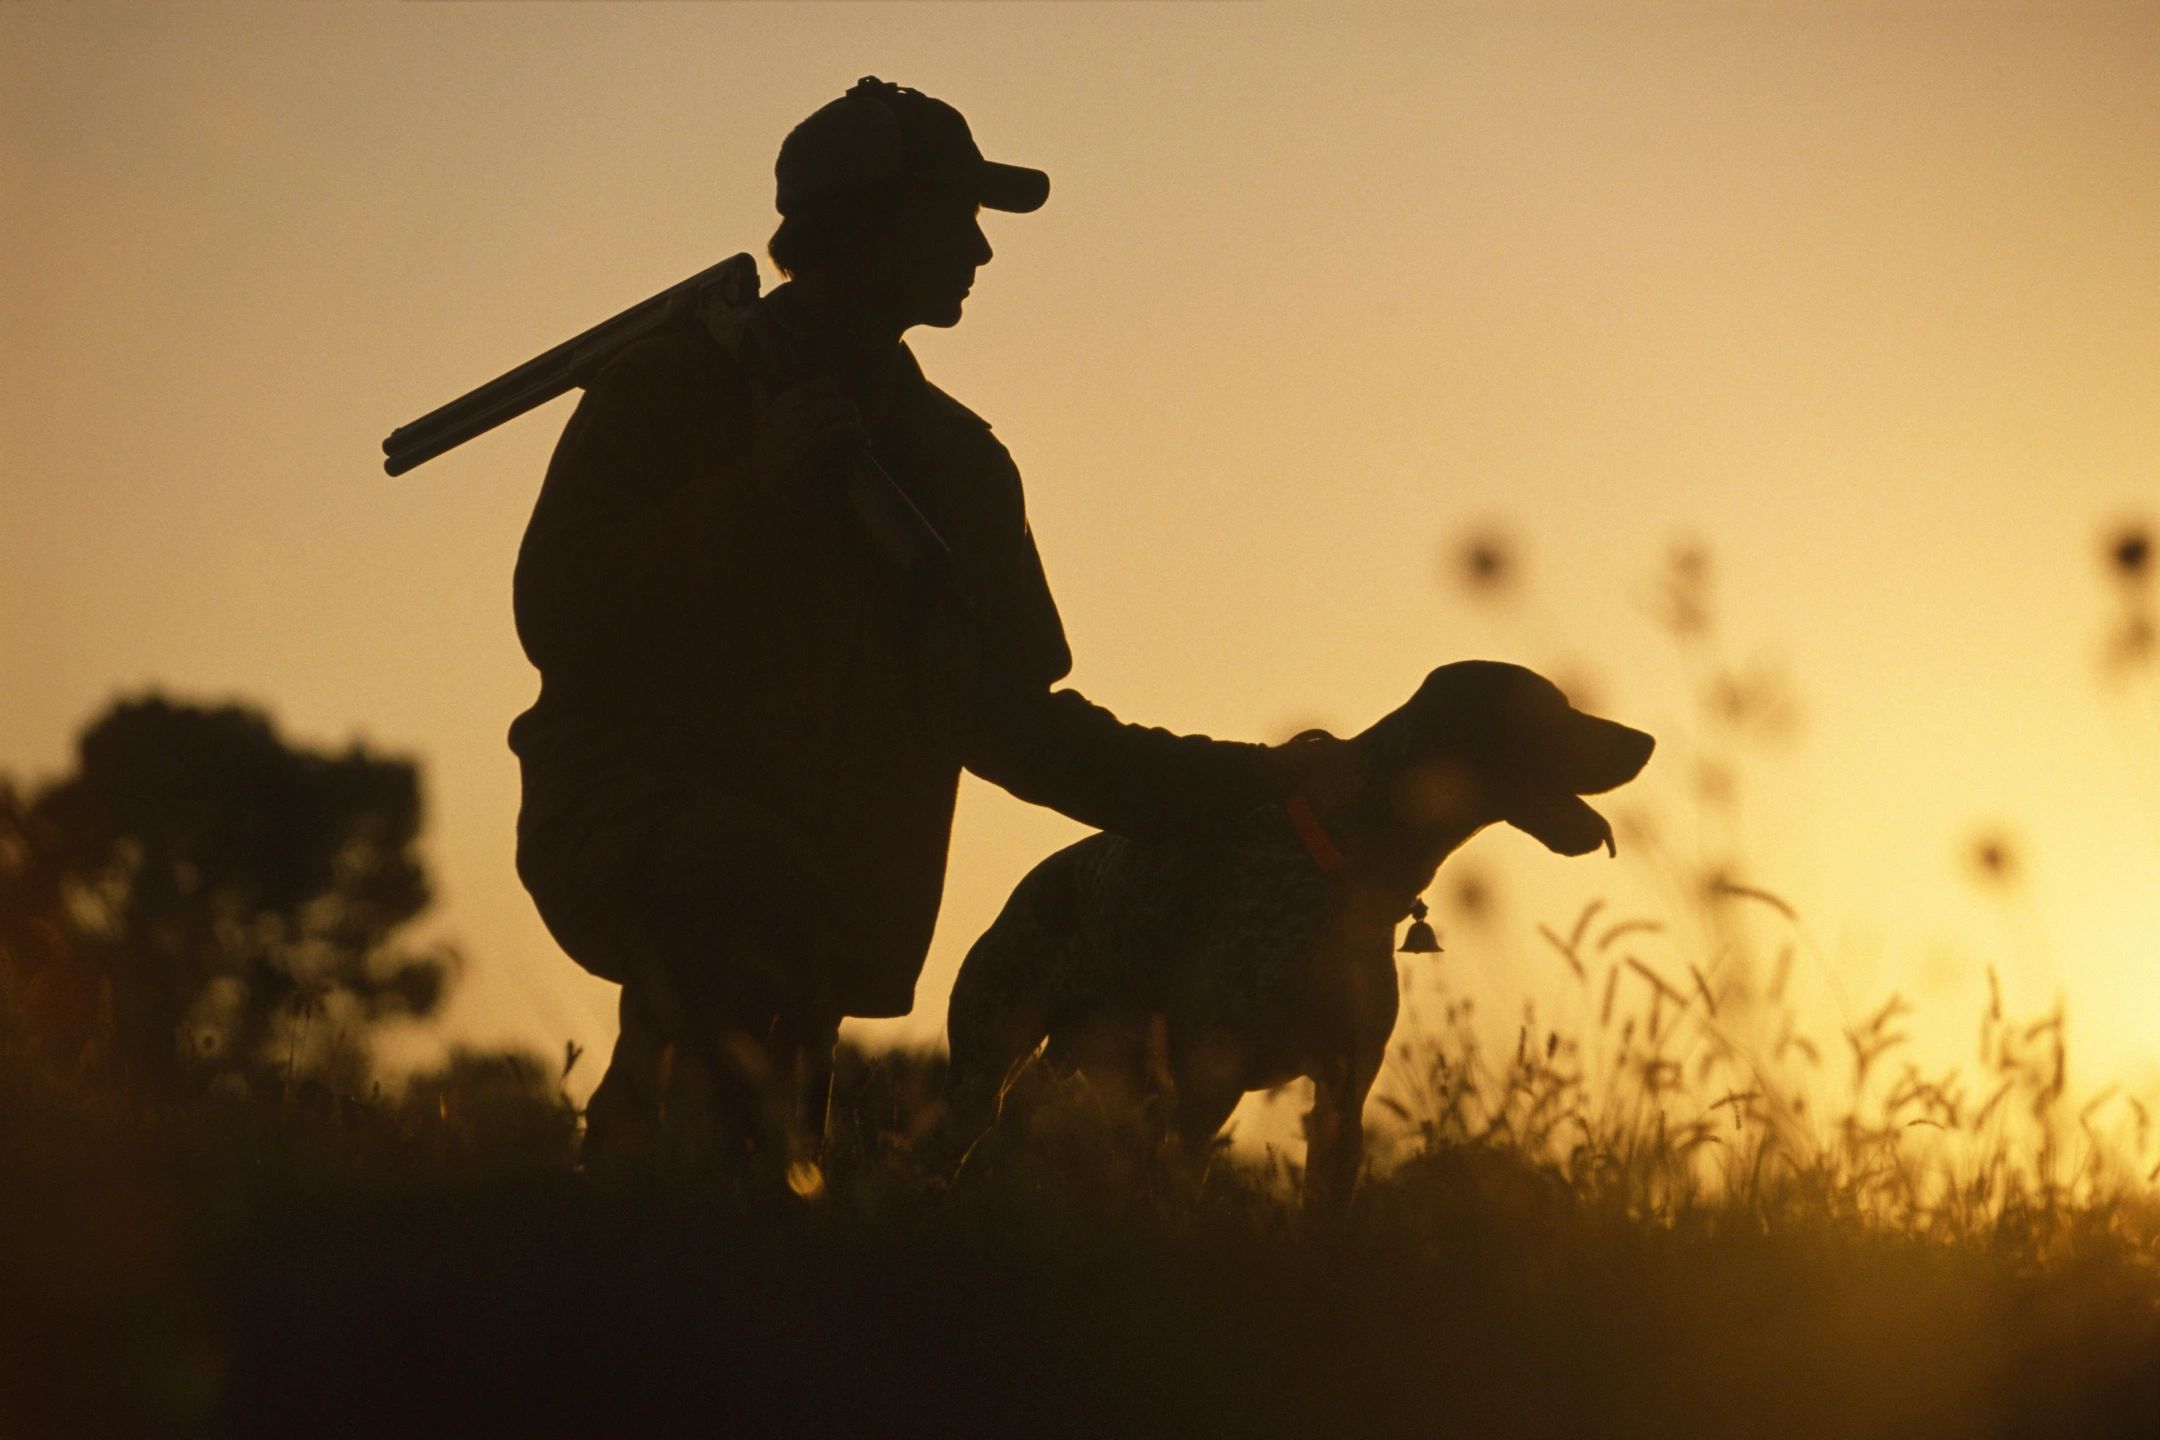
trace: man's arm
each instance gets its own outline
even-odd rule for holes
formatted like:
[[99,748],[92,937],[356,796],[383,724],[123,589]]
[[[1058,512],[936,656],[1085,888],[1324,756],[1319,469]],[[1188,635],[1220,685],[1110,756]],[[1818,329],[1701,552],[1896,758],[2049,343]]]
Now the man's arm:
[[1223,827],[1260,805],[1287,797],[1304,772],[1303,759],[1277,747],[1188,735],[1126,723],[1071,689],[1052,691],[1016,690],[986,701],[967,767],[1022,799],[1047,806],[1091,826],[1147,840],[1191,838]]
[[1128,724],[1074,690],[1050,688],[1071,671],[1070,651],[1024,511],[1017,471],[1003,459],[1009,491],[1002,539],[974,570],[978,647],[972,729],[965,759],[968,769],[1022,799],[1047,806],[1091,826],[1144,839],[1175,839],[1215,830],[1293,791],[1318,757],[1314,746],[1269,747]]

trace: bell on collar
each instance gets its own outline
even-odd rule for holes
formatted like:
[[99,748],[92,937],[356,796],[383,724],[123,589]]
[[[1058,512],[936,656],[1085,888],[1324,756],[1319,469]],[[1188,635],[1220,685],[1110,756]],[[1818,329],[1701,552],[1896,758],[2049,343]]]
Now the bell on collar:
[[1421,898],[1413,901],[1411,909],[1412,922],[1406,931],[1403,942],[1399,948],[1400,953],[1424,954],[1443,953],[1434,930],[1427,921],[1428,908]]

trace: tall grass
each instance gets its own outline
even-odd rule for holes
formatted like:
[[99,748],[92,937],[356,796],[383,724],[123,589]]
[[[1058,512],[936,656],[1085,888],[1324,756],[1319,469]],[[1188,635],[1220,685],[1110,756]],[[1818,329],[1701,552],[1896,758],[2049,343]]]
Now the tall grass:
[[[2102,1165],[2025,1157],[1994,1129],[2014,1107],[2035,1127],[2053,1110],[2054,1031],[1997,1025],[2021,1049],[1993,1108],[1915,1089],[1877,1058],[1862,1104],[1817,1118],[1772,1084],[1753,1096],[1687,1057],[1711,1017],[1666,995],[1657,1025],[1619,1003],[1599,1037],[1521,1031],[1512,1052],[1485,1054],[1459,1007],[1397,1055],[1423,1088],[1397,1105],[1400,1131],[1340,1225],[1308,1221],[1290,1193],[1295,1164],[1221,1150],[1198,1178],[1165,1165],[1076,1081],[1039,1114],[1031,1144],[947,1191],[913,1163],[943,1060],[929,1053],[846,1054],[824,1195],[814,1204],[712,1171],[607,1178],[574,1173],[562,1100],[491,1057],[374,1106],[289,1099],[154,1113],[10,1087],[0,1105],[10,1184],[0,1194],[0,1434],[467,1434],[522,1423],[545,1433],[1224,1435],[2149,1435],[2160,1408],[2160,1228],[2148,1193]],[[1862,1057],[1895,1017],[1888,1009],[1847,1051]]]
[[1832,1034],[1809,1030],[1786,993],[1810,940],[1802,917],[1726,852],[1690,857],[1668,914],[1637,915],[1596,903],[1531,932],[1575,995],[1579,1026],[1546,1025],[1528,1010],[1501,1046],[1468,997],[1418,982],[1371,1108],[1372,1168],[1347,1218],[1321,1225],[1298,1210],[1296,1148],[1255,1155],[1223,1145],[1200,1174],[1164,1163],[1149,1136],[1076,1079],[1057,1087],[1026,1135],[950,1188],[919,1162],[944,1064],[939,1054],[842,1052],[825,1186],[816,1200],[763,1191],[719,1170],[597,1178],[575,1168],[576,1113],[562,1089],[580,1058],[463,1055],[401,1089],[354,1095],[301,1085],[154,1103],[101,1087],[25,1045],[0,994],[0,1435],[464,1435],[523,1424],[529,1433],[934,1435],[2015,1436],[2160,1435],[2160,1154],[2144,1099],[2115,1088],[2072,1095],[2065,1014],[2010,1015],[1992,982],[1970,1062],[1934,1072],[1910,1058],[1908,1001],[1891,994]]

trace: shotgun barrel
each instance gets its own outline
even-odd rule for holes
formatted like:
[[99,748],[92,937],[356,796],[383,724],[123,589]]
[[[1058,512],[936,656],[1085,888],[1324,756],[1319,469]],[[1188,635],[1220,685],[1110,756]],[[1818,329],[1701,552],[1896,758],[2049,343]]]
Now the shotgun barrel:
[[391,433],[382,443],[385,473],[395,477],[570,390],[586,385],[611,358],[635,341],[696,315],[711,321],[718,312],[738,313],[757,298],[759,282],[754,258],[744,253],[734,255],[631,307]]
[[[609,360],[639,339],[676,324],[701,323],[714,338],[732,347],[740,343],[744,321],[758,296],[760,284],[754,257],[741,252],[656,294],[391,433],[383,442],[385,472],[395,477],[572,389],[586,386]],[[952,553],[944,539],[867,448],[850,457],[842,487],[848,501],[876,548],[904,575],[939,585],[954,595]],[[761,352],[760,369],[771,377],[800,371],[799,357]]]

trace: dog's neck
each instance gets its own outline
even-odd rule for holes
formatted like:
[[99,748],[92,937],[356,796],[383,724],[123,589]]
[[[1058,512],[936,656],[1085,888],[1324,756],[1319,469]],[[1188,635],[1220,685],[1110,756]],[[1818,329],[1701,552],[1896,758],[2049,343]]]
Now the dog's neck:
[[[1468,798],[1437,813],[1406,818],[1397,788],[1408,766],[1393,736],[1377,726],[1343,744],[1339,759],[1311,776],[1300,793],[1327,844],[1340,854],[1340,874],[1402,913],[1431,884],[1439,867],[1455,850],[1498,817],[1484,813]],[[1318,862],[1322,853],[1307,835],[1306,843]]]

